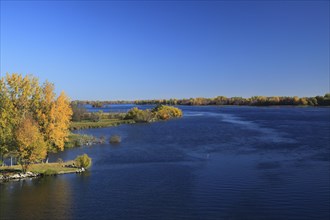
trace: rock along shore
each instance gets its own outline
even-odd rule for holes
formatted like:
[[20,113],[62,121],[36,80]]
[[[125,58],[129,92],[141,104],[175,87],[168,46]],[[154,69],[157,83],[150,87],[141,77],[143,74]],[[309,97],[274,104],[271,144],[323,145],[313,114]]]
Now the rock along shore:
[[[27,173],[18,173],[12,174],[14,173],[6,174],[0,174],[0,182],[15,181],[32,178],[43,177],[41,176],[46,176],[45,174],[29,172],[25,172]],[[77,168],[76,170],[72,171],[61,171],[53,175],[63,174],[76,173],[81,173],[87,171],[83,168]]]

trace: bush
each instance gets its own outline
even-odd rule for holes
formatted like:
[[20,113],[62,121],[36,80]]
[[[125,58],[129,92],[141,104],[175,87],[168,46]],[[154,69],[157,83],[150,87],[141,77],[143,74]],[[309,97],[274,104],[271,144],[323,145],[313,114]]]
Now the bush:
[[61,164],[64,162],[61,158],[58,158],[57,161],[60,165]]
[[96,142],[96,138],[90,135],[88,135],[82,134],[84,135],[78,134],[70,134],[67,141],[65,143],[65,148],[70,148],[77,147],[85,145],[90,145]]
[[121,137],[119,135],[115,135],[110,138],[110,143],[113,144],[117,144],[121,142]]
[[183,114],[181,110],[177,108],[172,106],[158,105],[156,107],[151,110],[150,109],[142,110],[135,107],[128,111],[125,117],[125,119],[131,119],[135,121],[136,122],[151,122],[159,120],[169,120],[167,119],[182,117]]
[[159,120],[167,120],[171,118],[175,118],[182,117],[182,115],[183,115],[181,110],[177,108],[172,106],[158,105],[152,111],[155,115],[155,117]]
[[136,122],[149,122],[153,119],[153,115],[151,111],[149,110],[142,110],[135,107],[128,111],[128,112],[125,117],[125,119],[132,119]]
[[86,169],[90,167],[92,163],[92,159],[86,154],[82,154],[84,155],[77,156],[75,160],[75,165],[79,168],[84,168]]

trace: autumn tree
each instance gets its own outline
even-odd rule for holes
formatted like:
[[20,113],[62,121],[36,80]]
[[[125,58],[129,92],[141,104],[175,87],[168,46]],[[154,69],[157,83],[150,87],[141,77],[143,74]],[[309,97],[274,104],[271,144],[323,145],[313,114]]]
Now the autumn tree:
[[14,74],[11,75],[7,74],[6,77],[1,78],[0,98],[0,128],[0,152],[2,157],[4,157],[16,155],[17,151],[17,142],[15,136],[15,132],[18,127],[22,117],[28,112],[29,112],[31,107],[30,103],[32,95],[36,89],[34,86],[35,80],[28,76],[22,78],[22,75]]
[[5,80],[3,77],[0,81],[0,152],[2,162],[4,159],[13,149],[11,149],[12,145],[14,127],[13,126],[13,119],[12,114],[13,104],[10,100],[9,96],[8,89],[6,86]]
[[42,161],[45,157],[47,152],[47,146],[43,136],[40,132],[38,125],[30,116],[28,116],[21,121],[16,132],[16,138],[18,149],[19,161],[22,167],[23,172],[25,172],[30,164]]
[[[68,98],[63,91],[57,98],[54,89],[54,85],[48,82],[47,82],[42,85],[39,84],[38,78],[28,75],[23,77],[21,74],[7,74],[6,77],[1,78],[0,85],[0,152],[2,157],[7,155],[10,153],[19,152],[19,159],[22,159],[21,146],[23,140],[20,140],[17,132],[22,125],[23,122],[29,125],[34,132],[39,131],[37,140],[41,136],[46,146],[46,152],[52,152],[64,149],[64,143],[68,135],[70,122],[72,114],[69,98]],[[29,122],[25,122],[27,117]],[[31,144],[29,146],[35,146],[35,144]],[[36,152],[40,152],[38,149]]]
[[54,90],[54,85],[48,82],[45,82],[42,88],[42,92],[40,98],[39,107],[36,112],[37,121],[44,136],[45,140],[47,144],[47,157],[46,162],[48,162],[48,153],[53,152],[62,151],[64,148],[64,144],[69,134],[69,128],[72,112],[69,99],[63,91],[57,99]]

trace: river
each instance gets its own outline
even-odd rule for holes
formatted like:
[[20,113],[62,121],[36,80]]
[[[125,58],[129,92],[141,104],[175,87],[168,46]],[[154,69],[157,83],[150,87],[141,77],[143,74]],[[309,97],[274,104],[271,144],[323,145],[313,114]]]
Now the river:
[[[122,136],[122,142],[118,145],[105,144],[75,148],[51,155],[51,161],[55,161],[59,158],[70,160],[83,153],[87,153],[94,160],[91,169],[82,174],[69,174],[0,184],[0,219],[180,219],[330,219],[330,108],[270,107],[259,107],[183,106],[184,118],[162,122],[143,124],[123,125],[116,127],[82,130],[77,132],[108,138],[116,134]],[[117,105],[102,109],[106,111],[126,111],[131,105]]]

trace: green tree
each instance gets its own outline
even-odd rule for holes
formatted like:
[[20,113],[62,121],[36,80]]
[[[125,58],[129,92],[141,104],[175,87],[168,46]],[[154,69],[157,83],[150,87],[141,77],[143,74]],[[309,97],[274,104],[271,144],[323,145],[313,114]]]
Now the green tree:
[[72,121],[81,121],[83,119],[87,112],[87,110],[76,102],[72,102],[71,104],[72,112],[73,113],[72,116]]

